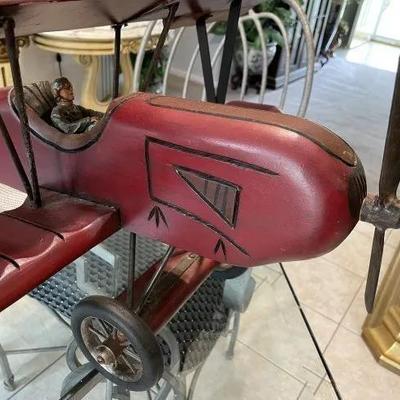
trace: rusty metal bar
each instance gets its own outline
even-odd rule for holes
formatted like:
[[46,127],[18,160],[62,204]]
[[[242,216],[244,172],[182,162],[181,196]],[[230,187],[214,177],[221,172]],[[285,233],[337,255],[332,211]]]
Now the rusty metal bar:
[[221,66],[216,98],[216,102],[221,104],[225,104],[229,80],[236,38],[238,30],[238,21],[240,16],[242,0],[233,0],[230,7],[229,17],[228,17],[224,48],[222,57]]
[[122,25],[120,24],[116,24],[112,26],[115,32],[114,47],[114,65],[113,88],[113,99],[117,98],[119,95],[119,84],[120,66],[120,62],[121,40],[121,31]]
[[206,92],[206,97],[208,102],[216,103],[216,97],[213,73],[211,62],[210,52],[206,24],[206,17],[202,17],[196,21],[196,25],[198,41],[202,66],[204,83]]
[[159,280],[160,277],[163,270],[169,259],[175,250],[175,247],[171,246],[169,246],[162,260],[157,268],[157,269],[152,277],[150,282],[147,286],[143,294],[140,299],[136,312],[138,315],[142,311],[143,307],[146,303],[147,300],[153,289],[156,285]]
[[134,301],[134,285],[133,283],[135,278],[136,262],[136,247],[137,237],[135,233],[130,233],[129,248],[129,258],[128,275],[127,298],[127,304],[128,308],[133,309]]
[[31,141],[29,124],[25,106],[23,87],[16,43],[14,28],[15,28],[15,24],[14,20],[10,18],[3,19],[3,27],[5,35],[5,39],[6,47],[10,63],[14,85],[15,97],[15,103],[18,113],[20,119],[21,131],[23,138],[29,165],[29,171],[31,180],[32,194],[32,205],[36,207],[41,207],[41,199],[37,173],[35,160]]
[[175,17],[176,12],[179,6],[179,3],[173,3],[169,8],[169,12],[168,16],[164,21],[164,26],[160,36],[157,43],[156,49],[155,49],[148,69],[146,75],[142,89],[143,93],[147,91],[150,85],[154,70],[161,55],[162,49],[164,45],[166,40],[172,23]]

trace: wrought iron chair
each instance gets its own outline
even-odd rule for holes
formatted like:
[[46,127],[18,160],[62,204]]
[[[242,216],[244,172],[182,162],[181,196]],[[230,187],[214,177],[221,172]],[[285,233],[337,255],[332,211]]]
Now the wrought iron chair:
[[[291,52],[288,37],[288,33],[281,19],[272,13],[257,13],[250,11],[247,15],[240,17],[238,26],[243,53],[243,73],[239,101],[246,100],[246,83],[249,77],[248,64],[248,45],[243,24],[247,21],[254,21],[261,43],[262,57],[263,55],[261,85],[258,101],[259,105],[264,102],[267,87],[268,67],[268,58],[265,40],[262,29],[261,22],[266,19],[272,20],[278,27],[283,38],[285,67],[284,82],[278,107],[283,110],[286,102],[289,83]],[[315,51],[314,41],[307,17],[296,0],[284,0],[294,12],[299,23],[299,28],[292,34],[300,35],[302,30],[307,51],[306,72],[302,97],[297,112],[297,116],[305,116],[310,99],[314,73]],[[173,37],[169,42],[169,50],[162,84],[161,93],[165,95],[169,93],[169,84],[173,65],[179,45],[187,28],[184,27],[174,31]],[[155,26],[154,22],[148,24],[140,46],[134,67],[133,92],[138,91],[140,84],[140,75],[142,68],[146,44],[150,39],[151,33]],[[196,45],[189,61],[183,81],[180,97],[187,98],[195,65],[198,60],[200,52],[200,46]],[[222,55],[225,39],[223,38],[219,43],[211,57],[211,64],[214,69]],[[206,91],[203,86],[201,99],[206,100]],[[216,23],[210,23],[207,29],[209,33]]]

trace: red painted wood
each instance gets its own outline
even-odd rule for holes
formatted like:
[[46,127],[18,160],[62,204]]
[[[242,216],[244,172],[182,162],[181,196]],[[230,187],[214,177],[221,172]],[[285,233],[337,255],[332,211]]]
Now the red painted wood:
[[0,214],[0,311],[7,307],[34,288],[97,244],[101,242],[120,228],[120,223],[118,213],[116,209],[42,189],[43,207],[40,209],[32,209],[27,202],[20,207],[12,211]]
[[[348,235],[358,220],[358,213],[363,195],[363,189],[355,186],[353,176],[358,174],[362,181],[364,171],[351,148],[329,130],[302,119],[277,113],[229,106],[221,106],[175,99],[161,100],[146,94],[140,94],[115,105],[100,139],[86,150],[71,154],[61,152],[33,137],[33,141],[41,185],[46,187],[118,206],[124,227],[139,234],[151,237],[212,259],[245,266],[315,257],[333,249]],[[240,188],[240,196],[236,225],[232,227],[194,191],[176,171],[176,167],[199,171]],[[0,91],[0,110],[19,152],[23,154],[17,119],[7,100],[7,90]],[[3,144],[0,143],[1,181],[15,187],[20,187],[18,177]],[[351,192],[356,192],[356,201],[350,202]],[[265,173],[266,169],[274,171],[276,175]]]

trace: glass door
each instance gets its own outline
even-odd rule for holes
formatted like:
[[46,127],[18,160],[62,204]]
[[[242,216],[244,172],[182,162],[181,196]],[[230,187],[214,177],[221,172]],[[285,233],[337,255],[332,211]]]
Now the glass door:
[[383,1],[375,29],[375,31],[372,37],[373,40],[379,41],[394,45],[400,45],[400,0],[386,0]]

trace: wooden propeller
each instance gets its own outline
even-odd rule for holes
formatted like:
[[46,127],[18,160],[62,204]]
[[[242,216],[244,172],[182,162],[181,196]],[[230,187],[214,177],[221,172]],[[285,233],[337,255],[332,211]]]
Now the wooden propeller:
[[400,226],[400,201],[396,195],[400,180],[400,59],[396,79],[387,134],[384,151],[379,184],[379,196],[368,196],[365,200],[361,212],[361,220],[369,222],[375,225],[375,229],[370,260],[365,296],[365,303],[367,311],[371,313],[373,309],[381,265],[384,246],[385,229],[398,229]]

